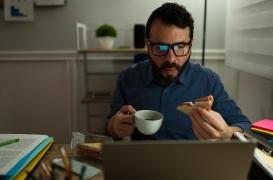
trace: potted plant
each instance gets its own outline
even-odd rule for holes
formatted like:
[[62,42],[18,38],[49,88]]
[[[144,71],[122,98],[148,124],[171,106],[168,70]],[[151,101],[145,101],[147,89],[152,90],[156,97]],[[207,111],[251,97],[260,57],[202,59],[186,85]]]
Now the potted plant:
[[117,33],[116,29],[112,26],[108,24],[102,24],[104,25],[100,25],[96,30],[96,37],[99,38],[99,41],[101,48],[106,49],[112,49],[114,43],[114,39],[117,37]]

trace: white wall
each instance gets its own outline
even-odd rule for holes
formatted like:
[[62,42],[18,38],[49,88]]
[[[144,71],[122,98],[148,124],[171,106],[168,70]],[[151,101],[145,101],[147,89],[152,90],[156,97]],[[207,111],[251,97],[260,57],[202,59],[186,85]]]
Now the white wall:
[[[5,22],[3,15],[3,8],[0,9],[0,50],[4,51],[25,50],[67,50],[76,49],[75,23],[79,21],[83,23],[87,23],[90,27],[89,36],[90,47],[97,47],[97,41],[94,37],[94,30],[99,25],[105,23],[109,23],[115,26],[118,30],[118,37],[116,41],[116,47],[121,46],[133,46],[133,26],[138,23],[145,24],[150,13],[156,8],[167,1],[164,0],[90,0],[67,0],[66,6],[60,7],[35,7],[35,18],[34,22]],[[210,49],[224,49],[225,10],[226,1],[212,0],[208,0],[208,16],[207,47]],[[193,15],[195,23],[194,49],[200,49],[202,44],[203,14],[203,10],[204,0],[177,0],[178,3],[184,4]]]
[[[137,0],[118,0],[114,3],[112,2],[109,6],[109,0],[102,0],[98,1],[94,1],[94,6],[90,8],[90,12],[88,22],[90,29],[89,36],[90,40],[89,43],[91,47],[98,47],[97,41],[95,38],[95,30],[98,25],[102,23],[109,23],[115,26],[118,30],[118,38],[116,42],[116,47],[121,46],[133,46],[133,30],[134,24],[140,23],[141,24],[145,24],[151,12],[156,8],[163,4],[166,0]],[[226,1],[210,0],[208,4],[208,31],[207,45],[209,49],[223,49],[224,47],[225,13],[226,9],[225,8]],[[192,13],[195,22],[194,43],[193,49],[200,49],[202,46],[203,15],[204,1],[202,0],[197,0],[193,1],[189,0],[179,0],[171,2],[176,2],[185,5],[188,10]],[[215,14],[219,14],[216,17]],[[103,15],[100,14],[103,12]]]
[[241,72],[240,71],[238,83],[239,81],[238,92],[238,101],[240,106],[248,116],[252,122],[253,121],[254,121],[265,118],[273,119],[273,81],[268,79],[263,78],[255,75],[243,72]]

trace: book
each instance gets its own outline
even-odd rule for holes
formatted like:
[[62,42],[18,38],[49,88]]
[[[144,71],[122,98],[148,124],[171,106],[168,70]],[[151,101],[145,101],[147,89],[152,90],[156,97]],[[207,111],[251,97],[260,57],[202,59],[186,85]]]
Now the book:
[[34,168],[39,162],[45,154],[53,144],[54,143],[53,138],[50,139],[52,139],[49,144],[47,144],[45,148],[40,152],[25,166],[14,178],[15,179],[25,179],[27,176],[27,172],[31,172]]
[[46,135],[30,134],[0,134],[0,142],[5,141],[9,139],[19,139],[19,141],[15,143],[10,144],[3,146],[1,146],[0,151],[1,157],[5,157],[4,158],[0,158],[0,177],[5,177],[12,178],[16,176],[23,168],[27,166],[27,164],[31,162],[31,160],[35,158],[51,141],[52,143],[52,138]]
[[267,131],[271,132],[273,135],[273,120],[267,119],[262,119],[264,120],[260,120],[256,122],[252,123],[251,128],[253,128]]
[[261,129],[255,128],[251,128],[251,130],[257,133],[268,135],[272,136],[273,138],[273,132]]

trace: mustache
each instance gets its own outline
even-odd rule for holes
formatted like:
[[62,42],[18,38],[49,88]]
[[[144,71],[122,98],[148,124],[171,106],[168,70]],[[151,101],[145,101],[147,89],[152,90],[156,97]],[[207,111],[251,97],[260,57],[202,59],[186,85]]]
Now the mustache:
[[174,63],[167,62],[165,63],[159,67],[159,70],[161,70],[165,68],[175,68],[179,71],[181,68],[178,64]]

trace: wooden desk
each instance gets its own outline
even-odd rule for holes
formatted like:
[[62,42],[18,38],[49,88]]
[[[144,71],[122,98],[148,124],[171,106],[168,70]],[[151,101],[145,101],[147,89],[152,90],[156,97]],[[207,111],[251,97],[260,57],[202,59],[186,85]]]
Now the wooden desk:
[[[89,157],[80,156],[78,155],[76,150],[70,148],[70,145],[66,144],[53,144],[53,145],[43,158],[43,159],[41,160],[50,162],[55,158],[61,158],[59,151],[60,147],[62,146],[65,148],[67,155],[73,159],[83,162],[84,162],[97,168],[102,169],[102,163],[100,160],[96,160],[92,159]],[[93,180],[104,180],[103,173],[100,173],[98,174],[92,178],[90,179]],[[38,177],[39,174],[42,170],[40,163],[36,168],[34,172],[35,177]],[[77,179],[76,177],[75,179]]]

